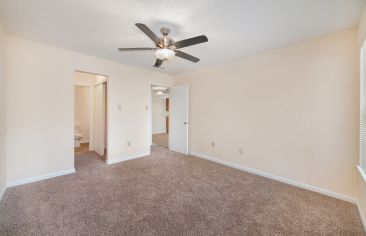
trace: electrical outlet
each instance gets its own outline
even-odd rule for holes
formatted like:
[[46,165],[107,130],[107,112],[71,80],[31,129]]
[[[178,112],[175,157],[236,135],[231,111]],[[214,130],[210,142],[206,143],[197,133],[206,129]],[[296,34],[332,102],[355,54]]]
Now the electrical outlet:
[[211,144],[212,147],[215,147],[215,142],[212,141]]
[[243,148],[239,148],[239,149],[238,151],[241,156],[242,154],[243,156],[244,152]]
[[130,147],[131,145],[131,141],[127,141],[127,146]]

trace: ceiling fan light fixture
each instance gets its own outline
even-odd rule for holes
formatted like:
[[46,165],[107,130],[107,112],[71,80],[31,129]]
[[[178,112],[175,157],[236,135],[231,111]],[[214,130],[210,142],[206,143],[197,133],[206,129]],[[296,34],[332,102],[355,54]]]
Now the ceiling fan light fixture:
[[170,60],[174,58],[175,56],[175,52],[172,50],[167,48],[163,48],[161,49],[157,49],[155,52],[155,57],[159,59],[160,60]]
[[140,23],[135,23],[136,27],[140,29],[143,33],[153,41],[155,47],[151,48],[152,47],[127,48],[119,48],[118,50],[123,52],[126,51],[149,51],[154,50],[154,56],[157,58],[155,64],[153,65],[155,68],[159,68],[166,61],[172,60],[173,58],[177,57],[196,63],[200,61],[200,59],[193,56],[189,54],[179,50],[179,49],[194,45],[203,43],[208,42],[208,38],[204,35],[202,35],[182,40],[178,41],[174,41],[172,38],[168,37],[169,33],[170,33],[170,29],[166,27],[161,28],[160,30],[163,36],[159,37],[148,27],[144,24]]

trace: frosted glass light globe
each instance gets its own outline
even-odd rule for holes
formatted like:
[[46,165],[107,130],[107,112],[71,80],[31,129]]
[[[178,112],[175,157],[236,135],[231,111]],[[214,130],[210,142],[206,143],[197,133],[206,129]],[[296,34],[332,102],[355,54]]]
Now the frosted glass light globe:
[[157,49],[155,52],[155,54],[156,58],[157,58],[161,60],[170,60],[174,58],[175,56],[175,52],[173,50],[165,48],[161,49]]

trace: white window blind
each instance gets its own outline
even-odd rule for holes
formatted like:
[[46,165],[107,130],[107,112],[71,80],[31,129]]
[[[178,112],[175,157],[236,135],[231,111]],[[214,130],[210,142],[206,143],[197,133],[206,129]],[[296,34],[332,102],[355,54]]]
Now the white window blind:
[[360,67],[361,71],[360,76],[361,74],[360,85],[360,143],[359,148],[360,146],[360,165],[365,174],[366,172],[366,41],[361,49]]

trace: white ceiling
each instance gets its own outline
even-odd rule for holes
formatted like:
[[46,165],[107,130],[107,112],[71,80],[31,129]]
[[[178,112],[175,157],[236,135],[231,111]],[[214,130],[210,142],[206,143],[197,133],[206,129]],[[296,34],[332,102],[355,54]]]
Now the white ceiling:
[[[9,34],[30,40],[95,56],[105,58],[151,70],[157,70],[163,73],[176,74],[224,62],[229,60],[312,38],[320,35],[345,29],[357,24],[366,0],[105,0],[101,1],[91,0],[74,0],[70,1],[56,0],[0,0],[0,18]],[[161,26],[169,26],[172,31],[170,35],[176,41],[190,37],[205,34],[209,39],[208,43],[181,49],[201,59],[197,64],[178,58],[164,65],[165,69],[157,69],[152,67],[155,60],[152,51],[136,52],[118,52],[117,47],[149,47],[153,45],[149,38],[140,31],[134,24],[138,22],[146,24],[158,35]]]

